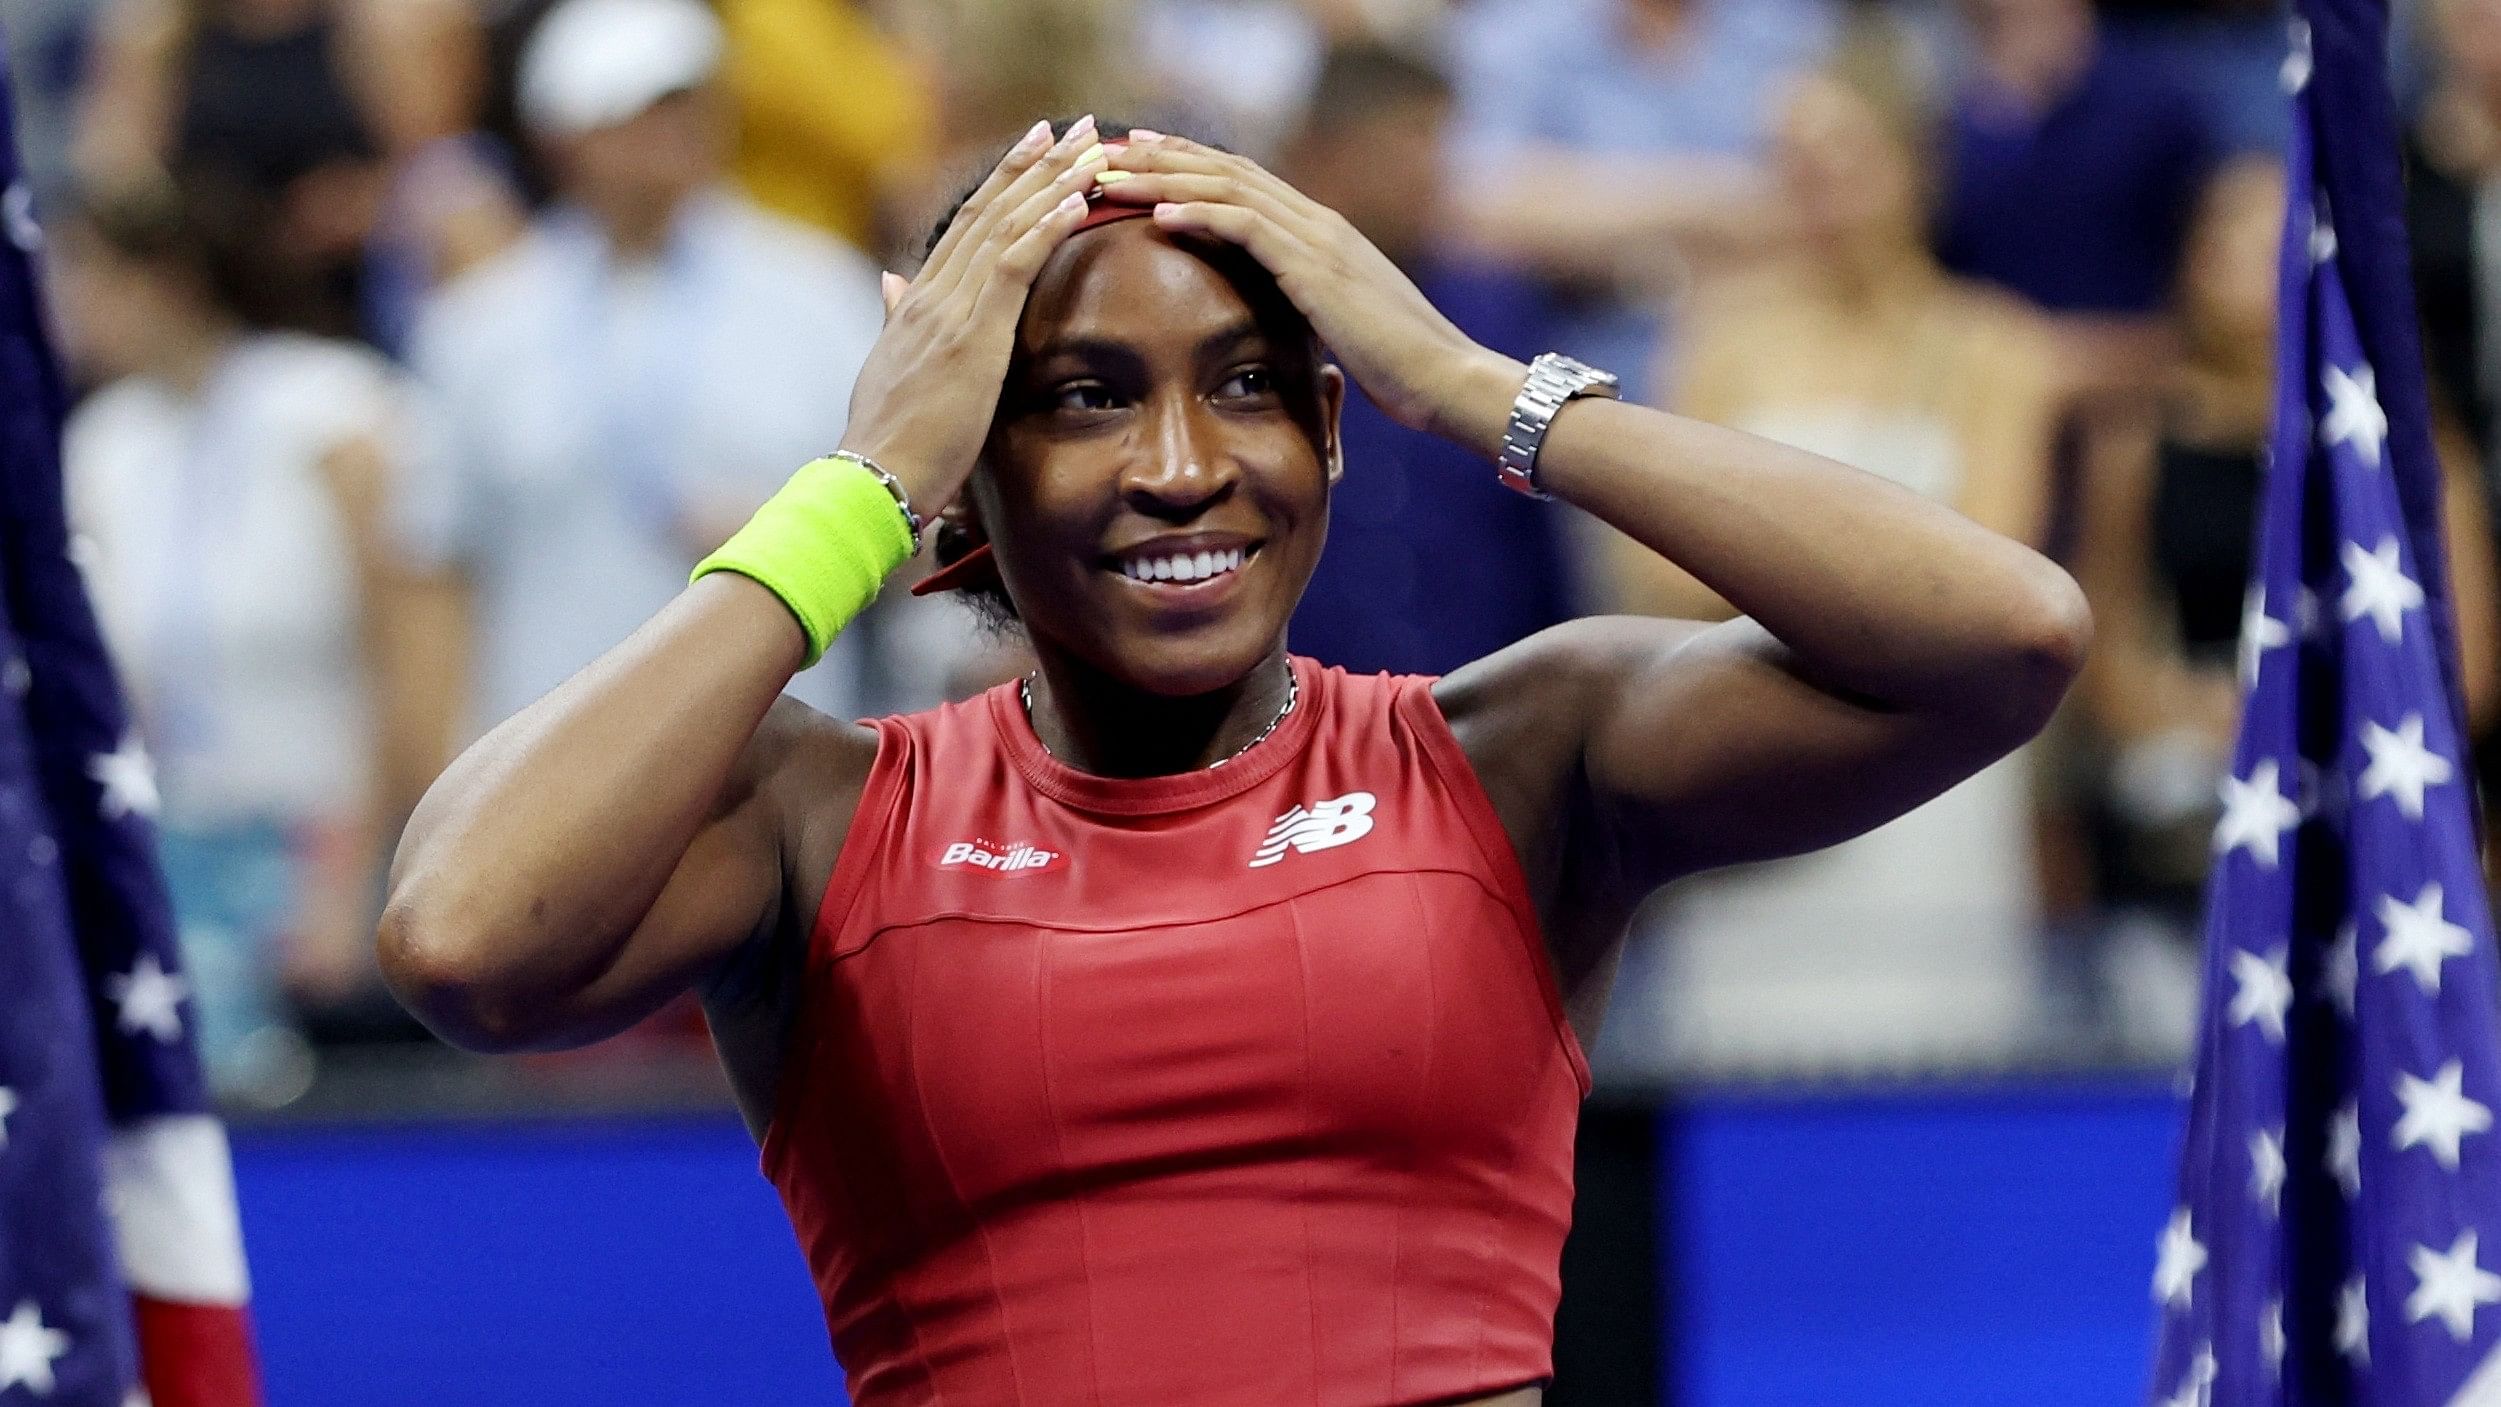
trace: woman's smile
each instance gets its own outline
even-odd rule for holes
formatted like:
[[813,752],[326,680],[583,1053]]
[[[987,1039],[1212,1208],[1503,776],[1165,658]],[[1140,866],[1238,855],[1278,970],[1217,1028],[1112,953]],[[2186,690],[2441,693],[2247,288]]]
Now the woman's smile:
[[1257,558],[1265,540],[1234,534],[1201,532],[1163,535],[1134,544],[1103,558],[1103,569],[1120,580],[1121,590],[1159,609],[1180,609],[1196,615],[1226,603],[1239,591],[1245,571]]

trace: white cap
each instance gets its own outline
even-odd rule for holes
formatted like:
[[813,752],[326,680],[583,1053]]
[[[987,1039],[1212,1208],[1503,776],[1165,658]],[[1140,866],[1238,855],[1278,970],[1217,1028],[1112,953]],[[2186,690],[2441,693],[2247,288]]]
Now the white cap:
[[539,131],[570,135],[630,120],[664,97],[704,84],[719,67],[725,43],[721,22],[700,0],[565,0],[545,15],[527,43],[518,72],[518,104],[524,125]]

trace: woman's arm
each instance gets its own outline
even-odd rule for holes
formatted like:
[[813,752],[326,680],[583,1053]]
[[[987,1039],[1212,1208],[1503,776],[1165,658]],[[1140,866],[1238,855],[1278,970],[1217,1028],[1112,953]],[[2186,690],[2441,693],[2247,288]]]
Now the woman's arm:
[[[1744,614],[1696,634],[1672,623],[1584,622],[1528,641],[1502,668],[1578,695],[1548,702],[1561,724],[1580,728],[1584,783],[1608,825],[1622,883],[1639,892],[1696,869],[1799,852],[1856,835],[1934,796],[2038,732],[2081,667],[2091,624],[2080,590],[2048,559],[1887,481],[1757,438],[1618,401],[1577,400],[1554,419],[1539,467],[1548,489],[1689,571]],[[1450,400],[1444,431],[1490,455],[1524,371],[1505,359],[1483,357]]]
[[182,8],[170,0],[131,0],[104,9],[77,102],[71,159],[81,178],[108,188],[163,175],[170,160],[178,108],[181,102],[179,67],[190,29]]
[[[587,1043],[627,1026],[705,976],[776,925],[800,818],[845,829],[876,753],[863,729],[837,729],[830,750],[808,746],[826,730],[803,705],[774,703],[812,648],[800,604],[733,570],[707,573],[623,643],[469,748],[425,794],[401,841],[380,938],[384,975],[430,1026],[458,1043],[488,1050]],[[969,200],[915,283],[888,280],[889,318],[853,391],[847,440],[893,468],[914,501],[934,513],[956,495],[978,455],[1031,279],[1085,211],[1080,192],[1098,169],[1091,122],[1080,122],[1055,146],[1039,124]],[[867,549],[811,540],[825,519],[815,510],[780,518],[764,536],[811,555]],[[818,629],[838,629],[852,610],[829,600],[807,602]]]
[[771,592],[742,577],[718,573],[695,584],[619,647],[470,747],[425,794],[402,836],[380,932],[381,970],[409,1007],[444,1037],[469,1048],[497,1050],[582,1044],[612,1034],[648,1014],[774,923],[781,884],[781,828],[771,784],[801,727],[788,713],[766,723],[777,696],[800,665],[807,642],[791,614]]
[[[1539,466],[1549,490],[1683,568],[1746,616],[1695,634],[1675,622],[1577,622],[1496,657],[1471,685],[1527,702],[1550,727],[1571,731],[1573,771],[1601,817],[1621,884],[1643,892],[1683,871],[1828,845],[1910,808],[2013,748],[2044,725],[2084,660],[2091,618],[2075,582],[2041,555],[1874,476],[1754,437],[1632,404],[1583,398],[1554,417]],[[1268,268],[1357,382],[1393,418],[1493,456],[1526,371],[1519,363],[1472,343],[1344,219],[1246,159],[1169,138],[1129,144],[1112,163],[1137,174],[1109,190],[1110,198],[1153,203],[1160,227],[1237,243]]]

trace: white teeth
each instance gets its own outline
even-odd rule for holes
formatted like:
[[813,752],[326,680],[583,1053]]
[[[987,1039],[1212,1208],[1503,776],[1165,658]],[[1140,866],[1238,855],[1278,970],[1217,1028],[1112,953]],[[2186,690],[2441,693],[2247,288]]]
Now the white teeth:
[[1248,558],[1244,549],[1228,549],[1223,551],[1182,554],[1156,559],[1128,559],[1121,562],[1121,571],[1131,579],[1143,581],[1197,581],[1242,568]]

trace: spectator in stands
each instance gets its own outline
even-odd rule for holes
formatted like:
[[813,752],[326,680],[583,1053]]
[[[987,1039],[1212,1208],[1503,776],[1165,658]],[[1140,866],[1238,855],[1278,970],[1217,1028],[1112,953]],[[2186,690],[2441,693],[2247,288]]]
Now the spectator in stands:
[[161,793],[161,846],[197,994],[203,1054],[220,1088],[237,1098],[283,1100],[307,1077],[279,988],[317,1015],[379,992],[369,953],[382,834],[379,732],[392,694],[375,677],[398,586],[384,547],[381,505],[409,440],[405,389],[397,373],[367,348],[266,329],[258,315],[266,248],[230,199],[154,183],[138,193],[98,198],[57,228],[55,264],[66,345],[80,371],[102,384],[70,420],[65,449],[74,523],[90,544],[86,575],[127,682],[156,783],[134,744],[108,781],[107,802],[148,810]]
[[[1329,543],[1290,630],[1294,649],[1351,670],[1440,674],[1575,613],[1564,521],[1551,508],[1500,487],[1468,451],[1399,427],[1357,391],[1348,397],[1341,428],[1349,473],[1332,493]],[[1282,156],[1278,173],[1345,217],[1414,279],[1434,304],[1478,342],[1526,360],[1551,344],[1550,311],[1539,285],[1515,272],[1456,256],[1436,239],[1445,207],[1440,161],[1452,98],[1442,73],[1385,47],[1335,49],[1322,64],[1311,103]]]
[[[1795,258],[1696,307],[1682,353],[1678,407],[1698,417],[1822,453],[1946,503],[1993,530],[2032,544],[2041,540],[2057,399],[2055,347],[2045,322],[2010,296],[1942,273],[1923,241],[1937,106],[1900,31],[1871,19],[1855,22],[1826,69],[1796,89],[1779,125],[1774,170],[1799,243]],[[1893,823],[1814,856],[1694,878],[1670,895],[1667,994],[1671,1037],[1704,1062],[1856,1062],[2001,1051],[2029,1019],[2038,900],[2029,756],[2018,752]],[[1622,604],[1651,613],[1721,619],[1728,608],[1653,553],[1612,554]]]
[[[1602,366],[1648,369],[1656,360],[1661,303],[1693,273],[1773,244],[1780,208],[1761,158],[1786,82],[1814,63],[1830,38],[1831,14],[1823,0],[1484,0],[1458,20],[1462,123],[1456,150],[1462,179],[1456,208],[1472,237],[1494,253],[1554,281],[1570,294],[1569,314],[1557,340],[1561,349]],[[1643,375],[1633,372],[1627,392],[1644,394]]]
[[[2162,958],[2138,952],[2141,931],[2174,950],[2173,989],[2193,989],[2193,939],[2219,793],[2236,735],[2240,685],[2236,656],[2243,625],[2254,518],[2272,412],[2275,293],[2286,186],[2275,162],[2234,162],[2212,184],[2192,228],[2180,296],[2184,355],[2161,397],[2145,414],[2101,417],[2090,458],[2078,575],[2095,607],[2096,646],[2078,695],[2109,754],[2102,800],[2103,897],[2122,916],[2112,956],[2112,978],[2142,991],[2138,970]],[[2496,585],[2487,519],[2470,454],[2448,454],[2445,526],[2470,717],[2489,720],[2496,692]],[[2148,1005],[2131,998],[2113,1005],[2122,1014]]]
[[73,159],[86,179],[101,188],[125,188],[175,169],[207,173],[265,205],[286,301],[279,315],[306,330],[394,342],[420,289],[499,250],[518,230],[518,208],[486,147],[469,134],[478,106],[481,52],[476,18],[466,0],[115,0],[105,11]]
[[[2408,221],[2424,340],[2423,347],[2439,422],[2476,466],[2486,506],[2486,541],[2501,536],[2501,217],[2491,195],[2501,184],[2501,0],[2434,0],[2427,15],[2442,63],[2409,139]],[[2501,737],[2487,726],[2473,740],[2476,767],[2487,794],[2501,794]],[[2489,867],[2501,874],[2501,839],[2489,840]]]
[[883,248],[892,229],[886,212],[927,166],[937,134],[932,80],[855,0],[718,0],[728,44],[722,79],[737,120],[731,170],[744,190],[765,208],[832,233],[866,252]]
[[1938,250],[1947,269],[2009,288],[2057,317],[2070,387],[2081,397],[2144,390],[2158,379],[2171,344],[2165,316],[2191,210],[2213,159],[2201,107],[2160,61],[2101,32],[2090,0],[1964,0],[1976,61],[1955,95],[1943,145],[1944,188],[1935,223]]
[[[446,436],[441,471],[410,479],[397,510],[406,547],[457,608],[441,613],[448,630],[422,642],[447,738],[465,738],[519,710],[613,645],[682,588],[690,565],[727,536],[798,465],[839,443],[851,382],[883,320],[875,266],[832,238],[765,212],[724,185],[728,130],[714,78],[724,45],[719,20],[697,0],[565,0],[539,25],[523,54],[518,84],[522,121],[548,154],[559,197],[517,246],[443,290],[421,318],[411,362],[434,396]],[[849,634],[797,691],[832,711],[877,706],[889,676],[864,677],[867,632]]]

